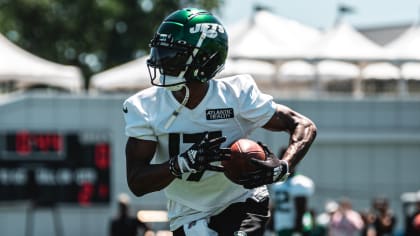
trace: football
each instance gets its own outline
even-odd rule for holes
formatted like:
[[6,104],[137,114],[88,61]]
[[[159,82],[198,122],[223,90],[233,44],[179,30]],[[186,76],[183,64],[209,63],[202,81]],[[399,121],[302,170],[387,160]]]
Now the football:
[[225,176],[233,182],[238,184],[241,176],[251,171],[255,171],[257,167],[248,159],[253,158],[264,160],[266,157],[263,148],[256,142],[252,140],[248,139],[239,139],[233,143],[230,147],[231,151],[231,155],[229,160],[225,160],[221,163],[224,168],[224,172]]

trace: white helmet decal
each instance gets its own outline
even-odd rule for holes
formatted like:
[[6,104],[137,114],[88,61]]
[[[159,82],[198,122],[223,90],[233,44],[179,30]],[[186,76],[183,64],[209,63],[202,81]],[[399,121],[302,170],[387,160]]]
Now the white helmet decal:
[[190,30],[189,30],[191,34],[199,33],[201,32],[207,36],[205,37],[211,38],[215,38],[219,35],[217,34],[220,33],[224,34],[225,32],[225,31],[222,25],[215,23],[199,23],[201,24],[196,24],[195,26],[190,28]]

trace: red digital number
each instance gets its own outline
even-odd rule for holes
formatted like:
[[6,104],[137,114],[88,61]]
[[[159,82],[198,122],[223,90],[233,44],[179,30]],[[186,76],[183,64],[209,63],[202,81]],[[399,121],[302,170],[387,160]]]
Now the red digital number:
[[100,198],[104,199],[108,197],[109,195],[109,186],[105,184],[100,184],[98,188],[98,194]]
[[61,151],[62,149],[63,141],[62,136],[58,135],[59,134],[54,134],[52,137],[51,145],[52,145],[53,150]]
[[32,139],[34,144],[39,151],[43,152],[47,152],[51,151],[55,152],[59,152],[61,151],[62,143],[62,137],[57,134],[35,134],[37,135],[32,135]]
[[94,159],[96,167],[101,170],[108,169],[109,167],[109,145],[106,143],[100,143],[95,145]]
[[37,149],[43,152],[49,151],[48,150],[48,135],[33,135],[32,139],[34,140],[34,144]]
[[63,144],[63,139],[61,135],[57,134],[32,134],[27,131],[16,132],[15,139],[15,148],[17,153],[21,155],[27,155],[34,151],[49,152],[61,152]]
[[30,141],[30,136],[29,132],[25,131],[23,131],[16,133],[15,142],[15,144],[16,152],[21,155],[27,155],[32,151]]
[[78,194],[78,201],[80,205],[87,206],[91,203],[94,192],[94,186],[93,184],[89,182],[84,182],[80,187]]

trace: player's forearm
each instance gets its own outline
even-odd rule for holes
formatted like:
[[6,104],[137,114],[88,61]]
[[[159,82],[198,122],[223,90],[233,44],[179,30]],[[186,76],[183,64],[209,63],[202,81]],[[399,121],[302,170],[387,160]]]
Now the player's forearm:
[[289,133],[290,137],[289,145],[281,158],[289,163],[290,168],[294,168],[303,158],[309,149],[316,136],[317,129],[314,123],[308,118],[291,109],[286,106],[277,104],[276,111],[272,118],[266,123],[263,127],[269,130],[276,131],[285,131]]
[[131,191],[137,196],[141,196],[151,192],[159,191],[168,185],[173,181],[174,177],[169,171],[168,164],[166,161],[166,163],[154,165],[150,165],[146,167],[140,168],[136,168],[136,170],[127,171],[127,177],[128,185]]
[[316,137],[317,129],[314,123],[310,120],[306,118],[302,118],[299,123],[295,127],[291,135],[289,145],[283,157],[283,160],[287,161],[292,169],[301,161],[309,149],[315,138]]

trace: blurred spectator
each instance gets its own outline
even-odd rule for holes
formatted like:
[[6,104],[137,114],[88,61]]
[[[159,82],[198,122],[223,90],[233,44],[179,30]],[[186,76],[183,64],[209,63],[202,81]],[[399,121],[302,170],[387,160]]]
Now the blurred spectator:
[[360,213],[362,217],[364,224],[364,226],[361,233],[361,236],[376,236],[377,234],[375,226],[376,216],[374,212],[370,209],[366,209],[368,210],[365,210]]
[[324,208],[324,212],[320,213],[316,218],[316,226],[314,232],[311,234],[314,236],[327,236],[328,234],[330,221],[332,216],[338,209],[338,204],[337,202],[332,200],[328,200],[325,204]]
[[314,194],[314,183],[310,178],[300,174],[295,173],[295,170],[291,170],[289,178],[284,182],[279,182],[272,185],[271,188],[273,195],[274,204],[273,227],[278,236],[305,235],[310,235],[313,226],[312,222],[313,222],[308,206],[308,199]]
[[364,223],[360,214],[352,209],[352,205],[349,199],[343,198],[339,203],[339,207],[337,211],[332,215],[330,223],[329,234],[331,236],[359,236],[364,226]]
[[119,195],[118,202],[118,208],[119,212],[116,218],[112,219],[110,227],[110,236],[125,236],[154,235],[149,226],[141,221],[135,217],[131,216],[129,212],[130,204],[130,198],[127,194],[123,193]]
[[420,213],[417,213],[412,222],[413,227],[413,231],[415,234],[416,235],[420,235]]
[[406,218],[406,230],[405,235],[408,236],[419,236],[420,234],[420,191],[418,191],[416,195],[415,204],[415,208],[413,212],[408,212],[408,210],[404,209],[405,210]]
[[373,213],[375,216],[374,226],[376,231],[376,236],[389,236],[393,235],[394,228],[396,224],[396,218],[394,214],[390,208],[389,210],[389,202],[387,198],[383,197],[376,197],[373,201],[372,203]]

